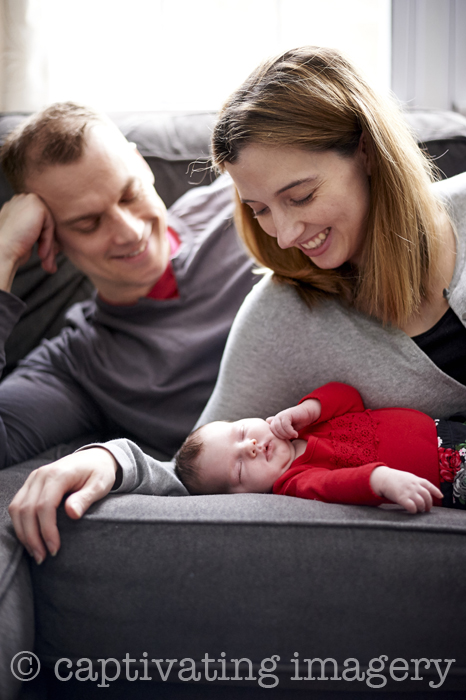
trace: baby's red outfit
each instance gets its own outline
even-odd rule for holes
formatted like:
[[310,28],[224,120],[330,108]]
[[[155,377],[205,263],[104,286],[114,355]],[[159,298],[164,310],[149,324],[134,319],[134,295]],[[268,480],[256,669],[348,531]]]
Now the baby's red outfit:
[[[406,408],[386,408],[374,410],[365,409],[359,392],[349,385],[333,382],[319,388],[302,399],[318,399],[321,403],[321,416],[318,420],[299,431],[299,438],[307,440],[306,450],[274,484],[272,493],[336,503],[374,505],[389,502],[375,494],[370,485],[370,476],[374,468],[383,465],[423,477],[436,486],[440,486],[437,430],[433,419],[418,411]],[[441,505],[441,500],[434,498],[434,505]]]

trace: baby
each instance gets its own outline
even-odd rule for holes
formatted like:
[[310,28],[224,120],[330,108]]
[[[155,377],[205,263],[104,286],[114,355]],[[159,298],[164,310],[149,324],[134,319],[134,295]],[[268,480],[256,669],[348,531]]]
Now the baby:
[[203,426],[189,436],[176,455],[176,472],[191,494],[268,492],[336,503],[378,505],[387,501],[398,504],[410,512],[429,511],[433,504],[466,508],[466,471],[464,465],[466,450],[466,425],[457,422],[433,419],[418,411],[405,408],[388,408],[367,411],[357,390],[345,384],[334,382],[321,387],[302,399],[300,403],[267,419],[251,418],[230,422],[217,421]]

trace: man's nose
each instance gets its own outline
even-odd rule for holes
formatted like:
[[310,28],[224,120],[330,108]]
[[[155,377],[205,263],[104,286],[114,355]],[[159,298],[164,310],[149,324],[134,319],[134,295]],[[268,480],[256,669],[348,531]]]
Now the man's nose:
[[284,212],[275,215],[274,220],[277,242],[280,248],[285,249],[295,246],[298,239],[301,237],[305,230],[305,224],[300,218],[293,213],[288,212]]
[[132,213],[131,211],[126,208],[118,206],[114,213],[112,224],[114,233],[114,239],[117,244],[122,244],[140,241],[143,237],[145,226],[145,221]]

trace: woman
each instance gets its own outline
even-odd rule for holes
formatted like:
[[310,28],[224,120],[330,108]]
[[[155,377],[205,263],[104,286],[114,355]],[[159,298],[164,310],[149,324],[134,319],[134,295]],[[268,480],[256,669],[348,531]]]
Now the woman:
[[397,108],[374,93],[344,58],[331,49],[306,47],[288,52],[261,65],[229,99],[220,114],[212,139],[215,165],[231,174],[238,191],[237,221],[245,243],[258,262],[275,273],[261,281],[244,304],[232,328],[216,389],[201,419],[202,423],[217,419],[276,413],[313,388],[330,381],[350,382],[361,391],[366,406],[374,408],[389,404],[415,408],[438,418],[466,409],[466,278],[463,273],[466,244],[466,174],[432,186],[432,165],[421,153]]

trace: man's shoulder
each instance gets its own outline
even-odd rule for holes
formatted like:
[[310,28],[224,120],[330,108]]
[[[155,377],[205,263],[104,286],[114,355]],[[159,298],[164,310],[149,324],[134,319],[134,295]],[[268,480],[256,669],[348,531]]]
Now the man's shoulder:
[[222,222],[226,224],[231,223],[234,209],[233,194],[233,185],[230,177],[226,173],[209,184],[196,187],[188,191],[172,205],[168,211],[168,222],[179,234],[183,239],[186,229],[193,233],[205,231],[206,228],[221,225]]

